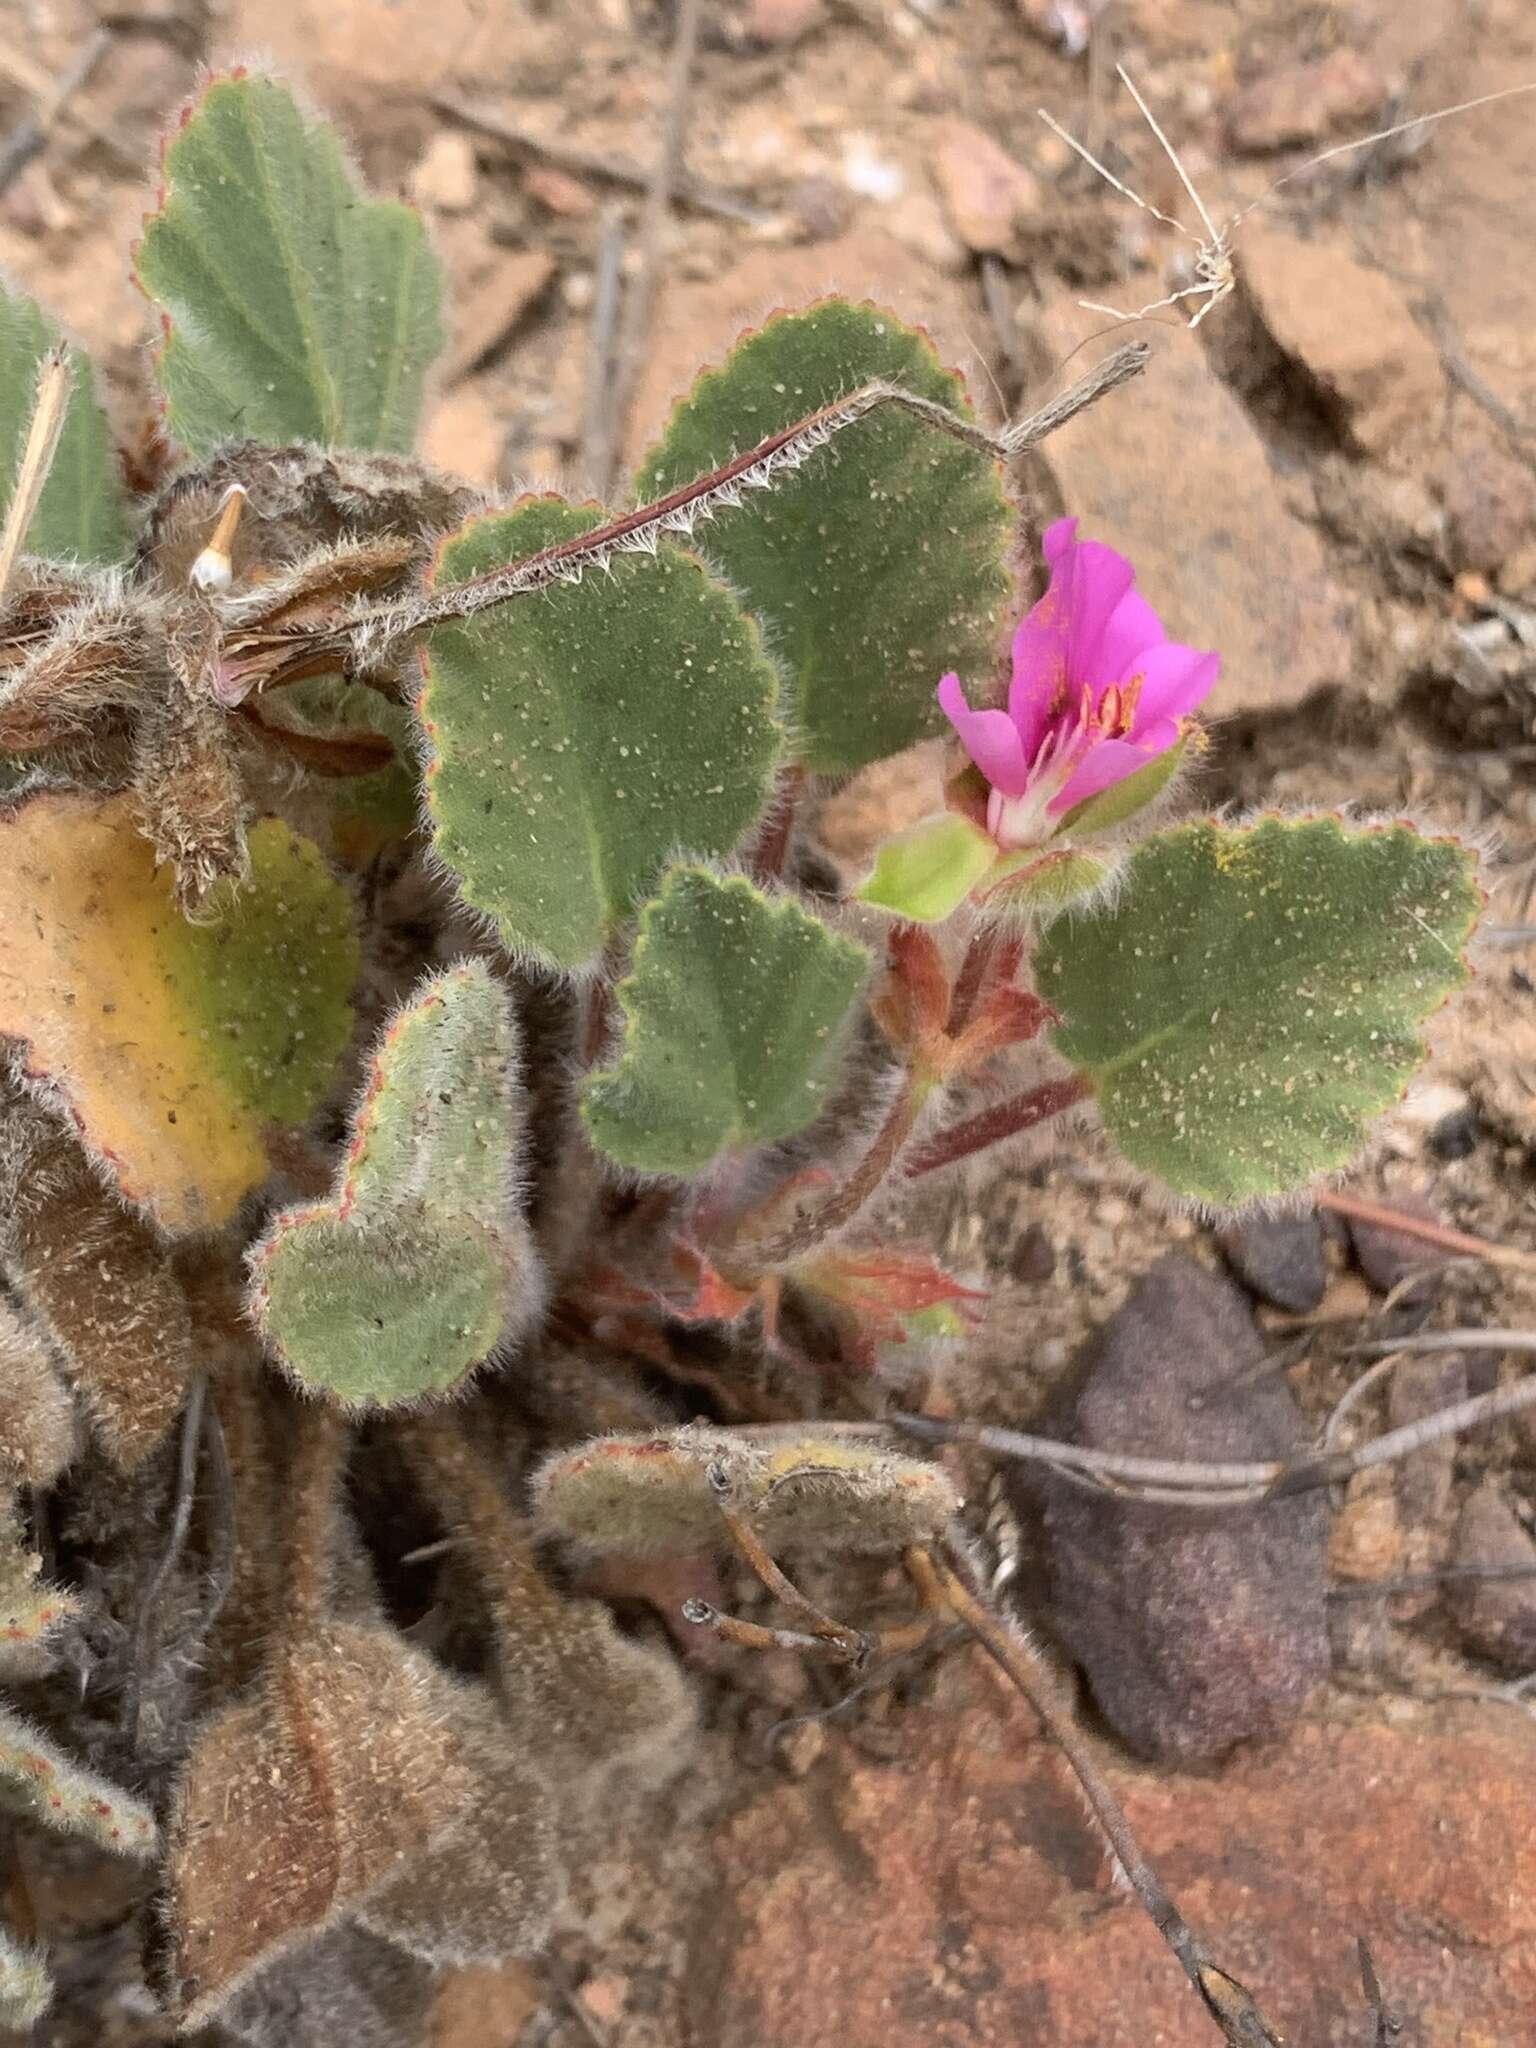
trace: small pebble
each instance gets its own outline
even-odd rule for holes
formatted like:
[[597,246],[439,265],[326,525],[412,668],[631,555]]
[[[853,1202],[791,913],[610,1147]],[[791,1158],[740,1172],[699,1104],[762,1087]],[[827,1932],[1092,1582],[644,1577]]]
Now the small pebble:
[[[1398,1299],[1401,1306],[1427,1307],[1439,1293],[1439,1273],[1450,1256],[1424,1240],[1389,1227],[1347,1218],[1348,1231],[1360,1268],[1371,1285],[1385,1295],[1393,1292],[1409,1275],[1420,1275]],[[1443,1221],[1425,1196],[1411,1192],[1391,1196],[1389,1206],[1419,1220],[1438,1223]]]
[[1261,1299],[1292,1314],[1306,1314],[1317,1308],[1324,1296],[1328,1276],[1323,1235],[1314,1213],[1302,1215],[1256,1216],[1239,1219],[1218,1233],[1221,1248],[1238,1279]]
[[1452,1561],[1457,1567],[1498,1566],[1530,1567],[1531,1576],[1525,1578],[1452,1580],[1447,1583],[1447,1604],[1467,1649],[1515,1677],[1536,1671],[1536,1545],[1499,1481],[1489,1479],[1470,1496],[1459,1519]]

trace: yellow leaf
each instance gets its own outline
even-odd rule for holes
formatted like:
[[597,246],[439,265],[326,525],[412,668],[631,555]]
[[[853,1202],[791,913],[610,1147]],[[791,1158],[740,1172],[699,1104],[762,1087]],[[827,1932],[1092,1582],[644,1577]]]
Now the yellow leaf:
[[47,1078],[68,1104],[88,1145],[111,1165],[124,1192],[172,1231],[219,1227],[267,1176],[266,1131],[301,1123],[320,1102],[350,1036],[358,950],[347,892],[327,871],[317,849],[277,820],[261,820],[250,835],[251,875],[245,886],[220,885],[205,923],[188,924],[175,905],[171,872],[157,869],[130,797],[45,790],[0,816],[0,1033],[25,1041],[27,1072]]

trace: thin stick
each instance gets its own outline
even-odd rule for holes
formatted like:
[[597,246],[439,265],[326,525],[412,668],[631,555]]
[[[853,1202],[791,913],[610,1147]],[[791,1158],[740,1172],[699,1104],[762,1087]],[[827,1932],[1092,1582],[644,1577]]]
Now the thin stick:
[[719,1511],[736,1547],[762,1585],[793,1615],[814,1638],[836,1645],[849,1662],[863,1663],[869,1644],[861,1632],[830,1617],[789,1580],[758,1537],[748,1518],[722,1501]]
[[1350,1347],[1351,1355],[1362,1357],[1378,1357],[1390,1352],[1426,1354],[1464,1350],[1490,1350],[1536,1353],[1536,1332],[1502,1329],[1460,1328],[1446,1331],[1428,1332],[1386,1340],[1375,1340]]
[[1417,1239],[1453,1254],[1470,1257],[1524,1271],[1536,1271],[1536,1254],[1484,1240],[1431,1220],[1417,1217],[1383,1204],[1325,1189],[1316,1196],[1316,1205],[1341,1216],[1372,1225],[1397,1235]]
[[666,111],[661,150],[646,194],[639,230],[641,261],[638,273],[626,296],[600,439],[596,439],[592,476],[597,495],[605,500],[611,490],[638,377],[643,348],[650,329],[665,258],[666,231],[671,218],[673,197],[684,156],[703,0],[680,0],[667,80]]
[[[1198,1508],[1227,1508],[1257,1504],[1344,1481],[1357,1473],[1403,1458],[1431,1443],[1504,1418],[1536,1402],[1536,1375],[1453,1405],[1345,1451],[1312,1450],[1285,1461],[1230,1463],[1164,1460],[1099,1450],[986,1425],[893,1412],[886,1418],[892,1426],[923,1441],[971,1443],[994,1454],[1055,1467],[1062,1475],[1131,1483],[1137,1490],[1127,1498]],[[1536,1334],[1529,1334],[1521,1348],[1536,1351]]]
[[[647,190],[655,172],[632,158],[538,135],[515,125],[493,111],[451,97],[433,95],[430,102],[438,112],[503,145],[516,155],[534,159],[577,176],[589,176],[639,192]],[[675,183],[675,197],[691,210],[750,226],[766,226],[775,216],[728,191],[679,170]]]
[[45,354],[38,365],[32,413],[20,462],[16,471],[0,539],[0,600],[4,597],[50,472],[65,421],[73,375],[64,343],[57,344]]
[[584,477],[596,488],[599,471],[606,461],[606,417],[612,380],[620,303],[625,229],[623,210],[617,206],[605,207],[600,228],[595,277],[589,371],[586,394],[581,458]]
[[191,1380],[183,1413],[174,1488],[171,1527],[161,1559],[139,1604],[135,1618],[131,1666],[124,1686],[121,1725],[132,1748],[137,1748],[142,1707],[143,1683],[147,1664],[158,1650],[160,1604],[185,1548],[196,1496],[198,1464],[207,1384],[206,1374],[199,1372]]
[[38,105],[0,140],[0,195],[44,148],[59,118],[74,95],[87,84],[115,39],[113,29],[103,26],[94,33],[72,65],[57,83],[38,93]]
[[1434,1589],[1444,1584],[1467,1582],[1511,1582],[1536,1577],[1536,1563],[1524,1564],[1496,1564],[1455,1566],[1386,1580],[1344,1582],[1329,1586],[1326,1596],[1331,1599],[1350,1600],[1391,1597]]
[[1280,189],[1326,162],[1410,131],[1507,99],[1536,91],[1536,80],[1495,91],[1455,105],[1401,121],[1388,127],[1334,146],[1314,155],[1278,179],[1227,224],[1227,235],[1250,213]]
[[1221,237],[1197,189],[1188,175],[1179,157],[1123,64],[1116,64],[1117,74],[1132,96],[1138,108],[1175,170],[1188,195],[1198,212],[1210,243],[1217,243]]
[[1061,1699],[1053,1675],[1027,1642],[978,1600],[946,1560],[938,1560],[937,1575],[945,1600],[1027,1701],[1068,1760],[1127,1879],[1160,1935],[1178,1960],[1224,2038],[1235,2048],[1283,2048],[1283,2043],[1245,1987],[1213,1961],[1203,1941],[1184,1918],[1162,1880],[1141,1849],[1125,1813]]

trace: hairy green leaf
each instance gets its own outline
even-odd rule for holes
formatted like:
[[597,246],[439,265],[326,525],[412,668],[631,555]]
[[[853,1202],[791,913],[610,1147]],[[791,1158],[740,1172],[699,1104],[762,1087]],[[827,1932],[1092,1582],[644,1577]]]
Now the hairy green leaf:
[[[468,624],[437,628],[428,638],[428,679],[418,707],[432,749],[426,784],[436,851],[454,872],[467,903],[494,918],[504,942],[565,970],[587,963],[652,888],[667,859],[678,852],[709,858],[731,851],[768,801],[783,738],[772,714],[777,685],[755,627],[728,593],[691,556],[664,545],[655,556],[621,555],[606,574],[515,601]],[[546,497],[468,524],[443,550],[436,581],[456,583],[590,530],[603,515]]]
[[173,434],[196,455],[205,455],[230,438],[405,452],[413,441],[426,369],[441,345],[439,272],[418,214],[400,202],[367,200],[331,129],[307,117],[287,88],[273,79],[237,72],[210,82],[163,149],[163,191],[137,251],[138,279],[162,310],[166,334],[158,365]]
[[0,1928],[0,2025],[20,2032],[32,2028],[47,2009],[52,1999],[53,1987],[44,1959],[39,1951],[18,1941]]
[[526,1225],[511,1200],[519,1133],[513,1077],[515,1045],[504,995],[482,964],[468,962],[429,981],[387,1030],[374,1062],[335,1195],[327,1203],[281,1212],[252,1255],[254,1311],[289,1372],[306,1388],[355,1406],[384,1406],[444,1392],[488,1356],[519,1316],[531,1315],[540,1301],[539,1268]]
[[723,879],[700,867],[672,869],[659,895],[642,913],[632,969],[616,990],[626,1027],[618,1064],[590,1079],[582,1108],[594,1141],[614,1160],[640,1170],[674,1173],[698,1171],[724,1151],[785,1138],[815,1119],[834,1079],[843,1031],[869,965],[866,949],[832,932],[793,900],[773,902],[741,877]]
[[[68,352],[73,378],[66,415],[51,469],[24,543],[27,552],[50,559],[105,563],[121,560],[131,547],[127,505],[104,413],[96,401],[89,362],[75,350]],[[33,301],[7,291],[0,282],[0,520],[9,505],[32,414],[38,365],[58,338],[57,330]]]
[[1128,1158],[1184,1195],[1219,1206],[1281,1193],[1344,1165],[1360,1146],[1370,1122],[1400,1095],[1425,1055],[1421,1025],[1468,976],[1462,955],[1480,904],[1474,856],[1456,841],[1424,837],[1408,825],[1351,830],[1327,817],[1290,822],[1275,817],[1241,829],[1203,821],[1154,836],[1135,851],[1112,909],[1094,918],[1055,922],[1037,958],[1038,989],[1066,1018],[1056,1043],[1093,1084],[1107,1129]]
[[[992,665],[1008,580],[1005,564],[1010,519],[994,462],[894,408],[884,408],[842,432],[795,471],[717,515],[701,533],[701,545],[770,630],[770,645],[789,673],[786,714],[811,769],[846,773],[943,728],[934,693],[946,669],[985,675]],[[880,307],[830,300],[803,312],[776,315],[694,385],[640,469],[639,490],[646,499],[670,491],[874,379],[886,380],[969,415],[959,376],[944,369],[927,338]]]
[[0,1706],[0,1804],[58,1831],[75,1834],[107,1850],[134,1856],[150,1856],[157,1844],[157,1829],[149,1807],[98,1775],[75,1764],[61,1749],[7,1708]]

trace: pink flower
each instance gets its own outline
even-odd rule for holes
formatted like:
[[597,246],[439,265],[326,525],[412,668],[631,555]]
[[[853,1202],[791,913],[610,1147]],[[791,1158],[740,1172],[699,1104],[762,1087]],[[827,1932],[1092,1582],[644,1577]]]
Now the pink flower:
[[1134,568],[1105,544],[1076,539],[1077,519],[1067,518],[1046,529],[1043,545],[1052,576],[1046,593],[1020,625],[1013,641],[1013,673],[1007,710],[971,710],[957,674],[946,675],[938,687],[938,701],[990,788],[986,820],[988,832],[1004,852],[1043,843],[1067,812],[1146,767],[1179,741],[1185,716],[1203,701],[1217,679],[1221,657],[1170,641],[1155,611],[1134,589]]

